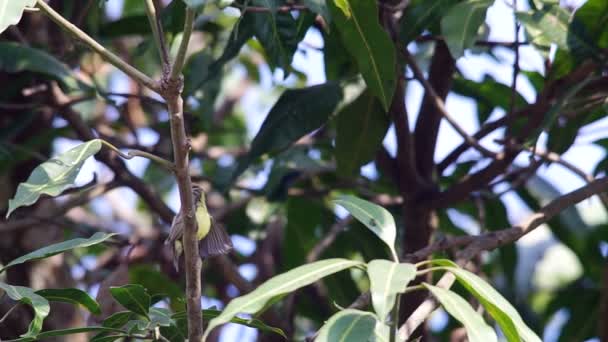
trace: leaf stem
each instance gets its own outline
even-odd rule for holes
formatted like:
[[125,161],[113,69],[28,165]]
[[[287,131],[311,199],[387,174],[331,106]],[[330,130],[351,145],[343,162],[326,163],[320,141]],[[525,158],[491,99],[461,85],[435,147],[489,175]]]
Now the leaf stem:
[[401,294],[396,294],[395,304],[392,310],[392,321],[390,327],[389,341],[391,342],[395,342],[396,340],[396,333],[399,326],[399,320],[400,302]]
[[58,25],[70,33],[75,37],[83,42],[93,50],[99,54],[110,63],[141,84],[158,93],[160,89],[158,84],[154,80],[135,68],[107,49],[83,31],[63,17],[42,0],[37,0],[37,6],[52,20]]
[[122,158],[127,159],[131,159],[135,157],[143,157],[149,159],[158,163],[163,166],[167,169],[171,171],[175,171],[175,165],[171,162],[165,159],[153,154],[144,151],[138,150],[129,150],[126,154],[121,151],[117,147],[106,141],[100,138],[101,143],[114,151],[119,154]]
[[13,311],[22,303],[18,302],[10,308],[5,314],[1,319],[0,317],[0,323],[3,323],[8,317],[12,312]]
[[181,42],[177,53],[176,58],[171,69],[171,73],[170,80],[177,80],[181,75],[183,66],[184,66],[186,54],[191,34],[193,30],[193,24],[195,15],[195,11],[190,8],[186,8],[186,15],[183,33]]
[[169,62],[168,54],[162,37],[162,33],[159,29],[157,13],[153,0],[145,0],[146,15],[147,15],[149,22],[160,58],[164,65]]

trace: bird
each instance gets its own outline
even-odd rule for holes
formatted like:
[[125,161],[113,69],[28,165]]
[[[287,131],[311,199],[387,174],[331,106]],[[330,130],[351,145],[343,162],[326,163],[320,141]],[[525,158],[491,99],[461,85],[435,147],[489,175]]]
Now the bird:
[[[195,184],[192,187],[192,191],[195,209],[195,216],[197,224],[197,238],[199,241],[199,254],[202,259],[215,256],[228,254],[233,248],[232,242],[228,234],[224,228],[214,222],[213,218],[209,213],[207,209],[204,189]],[[171,248],[173,257],[173,265],[178,272],[180,260],[183,254],[183,243],[184,221],[183,219],[184,211],[180,210],[178,214],[173,219],[169,235],[165,242]]]

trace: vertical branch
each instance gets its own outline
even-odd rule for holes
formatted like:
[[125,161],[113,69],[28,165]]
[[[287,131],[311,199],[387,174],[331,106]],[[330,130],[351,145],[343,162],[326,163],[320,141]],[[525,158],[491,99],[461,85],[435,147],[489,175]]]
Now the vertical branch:
[[515,14],[517,10],[517,0],[513,0],[513,10],[515,29],[515,38],[514,49],[515,57],[513,67],[513,74],[512,79],[511,92],[510,107],[509,116],[513,116],[515,109],[516,102],[517,96],[517,78],[520,70],[519,61],[520,56],[519,51],[519,37],[520,25]]
[[[417,166],[421,176],[427,181],[431,180],[434,166],[434,156],[439,128],[442,117],[441,111],[437,105],[438,100],[444,101],[451,87],[452,81],[452,75],[455,70],[455,63],[445,43],[438,40],[435,44],[435,51],[431,61],[431,65],[429,70],[428,81],[421,75],[416,76],[421,83],[426,82],[430,86],[426,87],[422,105],[421,105],[415,128],[415,149]],[[429,93],[430,88],[436,94]],[[410,54],[405,50],[406,56]],[[411,60],[407,63],[412,65]]]
[[141,84],[154,91],[159,92],[159,89],[157,83],[149,77],[123,60],[115,54],[108,50],[98,42],[76,26],[63,17],[42,0],[38,0],[36,4],[47,16],[59,26],[87,45],[91,49],[102,56],[107,61]]
[[193,25],[195,13],[193,9],[187,8],[186,13],[185,24],[181,42],[173,65],[171,71],[170,80],[175,81],[180,77],[181,73],[185,60],[188,45],[193,28]]
[[190,144],[185,131],[183,108],[184,103],[181,95],[183,88],[182,70],[190,36],[193,28],[194,12],[191,8],[186,8],[186,19],[182,41],[179,48],[178,56],[169,73],[163,72],[161,83],[161,93],[167,104],[170,116],[171,136],[173,148],[176,179],[179,191],[185,226],[183,238],[184,253],[185,259],[188,336],[189,341],[201,341],[203,333],[203,322],[201,308],[201,270],[202,262],[199,255],[197,233],[198,226],[196,222],[191,179],[189,173],[189,155]]
[[179,191],[185,226],[183,240],[185,260],[186,282],[187,315],[188,319],[188,341],[200,341],[202,337],[202,317],[200,300],[201,296],[201,260],[198,252],[197,225],[194,213],[194,205],[191,180],[188,172],[189,166],[188,154],[190,146],[185,130],[183,112],[183,100],[181,96],[181,82],[168,84],[167,90],[163,95],[167,102],[170,115],[171,136],[173,148],[176,179]]
[[158,51],[160,57],[163,65],[167,65],[169,58],[166,46],[164,42],[163,34],[160,29],[161,28],[157,14],[156,6],[152,0],[145,0],[146,13],[148,18],[150,27],[152,31],[153,35]]

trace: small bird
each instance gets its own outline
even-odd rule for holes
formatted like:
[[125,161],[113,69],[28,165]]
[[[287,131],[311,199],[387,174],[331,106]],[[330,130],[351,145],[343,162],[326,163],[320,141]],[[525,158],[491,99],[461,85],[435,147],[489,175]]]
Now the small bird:
[[[195,214],[197,225],[197,238],[199,241],[199,254],[202,259],[213,256],[228,254],[233,247],[232,241],[224,228],[214,223],[213,219],[209,213],[206,206],[205,194],[202,188],[197,185],[193,185],[192,190],[195,208]],[[172,248],[174,268],[179,271],[179,262],[183,252],[183,240],[184,224],[183,217],[184,213],[182,209],[173,220],[168,238],[166,239],[165,244],[168,244]]]

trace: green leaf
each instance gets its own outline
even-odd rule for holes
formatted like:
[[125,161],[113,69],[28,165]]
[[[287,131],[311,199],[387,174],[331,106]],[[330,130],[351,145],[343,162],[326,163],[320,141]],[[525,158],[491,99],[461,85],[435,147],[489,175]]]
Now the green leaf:
[[[605,26],[605,13],[608,9],[594,2],[588,8],[582,7],[582,12],[577,11],[572,20],[568,11],[558,5],[545,6],[542,10],[531,12],[521,12],[517,13],[518,20],[522,22],[530,39],[530,41],[541,48],[548,49],[552,43],[556,44],[559,50],[563,50],[567,56],[574,58],[575,63],[587,58],[597,58],[598,54],[598,45],[602,47],[602,33]],[[565,59],[563,55],[561,59]]]
[[113,314],[106,318],[102,323],[102,327],[114,328],[118,328],[122,327],[129,321],[135,317],[134,313],[130,311],[121,311]]
[[[485,122],[494,108],[498,107],[508,112],[510,112],[512,88],[497,81],[490,76],[486,76],[481,82],[477,82],[459,77],[455,77],[454,81],[453,90],[455,93],[472,98],[477,101],[479,123]],[[516,94],[515,108],[521,108],[528,104],[524,97],[518,92]],[[482,108],[487,109],[482,112]]]
[[447,312],[463,324],[467,332],[467,337],[470,342],[492,342],[498,340],[493,328],[486,324],[482,316],[472,308],[468,302],[457,294],[451,291],[424,283],[423,286],[425,286],[441,304],[445,308]]
[[319,333],[315,341],[320,342],[333,342],[337,341],[360,342],[368,342],[374,331],[376,323],[376,318],[372,313],[353,309],[346,309],[340,311],[332,316],[319,331]]
[[395,249],[396,231],[396,227],[394,219],[390,212],[382,207],[375,204],[350,195],[344,195],[333,201],[334,203],[343,207],[354,217],[362,223],[378,236],[390,249],[393,256],[396,257],[397,254]]
[[381,322],[384,322],[393,308],[398,293],[404,293],[408,284],[416,277],[416,268],[414,264],[398,263],[385,260],[374,260],[368,263],[367,270],[370,281],[370,290],[372,298],[372,303],[375,311]]
[[[344,0],[343,4],[349,11],[339,10],[340,3],[330,4],[330,9],[340,35],[347,51],[356,60],[358,68],[371,92],[380,100],[385,111],[390,108],[396,85],[396,51],[393,43],[388,35],[381,26],[376,15],[370,15],[370,13],[378,13],[376,1]],[[348,12],[350,16],[344,14]]]
[[126,333],[120,329],[116,329],[105,327],[92,326],[90,327],[84,327],[54,330],[50,331],[46,331],[41,333],[36,336],[37,340],[41,340],[47,338],[75,334],[91,332],[97,332],[120,333]]
[[110,287],[110,292],[115,299],[124,307],[129,310],[145,317],[148,317],[149,309],[151,301],[151,298],[143,286],[135,284],[129,284],[118,287]]
[[227,305],[220,315],[210,321],[203,338],[204,340],[214,328],[220,325],[228,322],[239,313],[252,314],[257,313],[286,294],[290,293],[300,288],[311,284],[325,277],[337,272],[363,264],[361,262],[344,259],[328,259],[304,265],[293,269],[285,273],[276,276],[270,279],[248,294],[234,299]]
[[149,313],[150,319],[152,326],[169,326],[175,323],[172,317],[171,311],[167,309],[163,308],[151,307]]
[[[606,25],[608,25],[608,3],[604,0],[587,0],[581,7],[577,9],[575,13],[569,28],[573,37],[579,37],[594,47],[602,49],[608,48],[608,32],[606,29]],[[569,47],[573,50],[578,47],[575,45]],[[588,51],[589,53],[593,53],[595,51]]]
[[186,5],[190,8],[193,9],[197,9],[203,6],[207,3],[208,0],[183,0]]
[[252,26],[254,34],[264,48],[268,56],[268,62],[272,69],[279,67],[283,69],[286,76],[291,68],[291,63],[299,41],[297,24],[291,13],[281,12],[275,11],[278,5],[277,0],[250,0],[250,5],[269,9],[269,11],[259,12],[245,12],[243,20],[252,20]]
[[[0,42],[0,51],[3,51],[0,55],[0,71],[4,71],[10,73],[15,73],[27,71],[46,75],[61,82],[62,85],[70,89],[78,89],[79,83],[74,74],[66,65],[44,51],[10,42]],[[0,0],[0,17],[2,11],[1,7],[3,2],[8,1],[17,3],[20,0]]]
[[441,267],[454,274],[462,285],[479,301],[498,324],[508,341],[541,342],[540,338],[526,325],[517,311],[500,293],[478,276],[466,270],[456,267]]
[[480,26],[484,23],[486,14],[487,8],[495,2],[492,0],[468,0],[451,7],[441,21],[441,28],[442,34],[453,58],[457,59],[464,54],[464,50],[473,46],[477,37]]
[[339,173],[345,176],[350,176],[358,172],[360,167],[372,160],[381,145],[390,125],[390,121],[388,116],[383,109],[381,104],[369,91],[365,91],[351,104],[344,109],[337,117],[335,154]]
[[39,295],[45,298],[49,301],[55,301],[68,303],[75,304],[80,304],[92,313],[97,314],[101,313],[99,305],[89,294],[79,289],[73,288],[67,289],[43,289],[35,292]]
[[56,196],[60,194],[68,188],[74,185],[74,182],[85,160],[96,153],[101,149],[101,140],[95,139],[79,145],[66,152],[47,161],[36,167],[29,177],[27,182],[19,184],[17,191],[14,198],[9,200],[9,208],[6,215],[7,218],[17,208],[35,203],[41,195],[46,194],[52,196]]
[[350,10],[349,0],[333,0],[334,5],[341,10],[344,16],[348,18],[350,18],[352,15],[351,8]]
[[8,268],[25,262],[49,257],[72,249],[92,246],[103,242],[116,234],[116,233],[109,234],[100,232],[97,232],[88,239],[82,238],[78,238],[65,241],[47,246],[22,256],[12,261],[2,268],[0,269],[0,273],[4,272]]
[[270,111],[252,142],[250,150],[246,157],[240,161],[232,177],[235,180],[254,160],[267,153],[273,153],[283,150],[307,134],[319,128],[327,122],[331,116],[338,112],[360,94],[363,87],[360,82],[345,82],[331,82],[301,89],[293,89],[285,91]]
[[404,11],[400,21],[400,38],[407,44],[412,41],[426,29],[429,29],[437,24],[445,12],[453,5],[458,2],[455,0],[437,0],[433,1],[425,0],[412,0]]
[[[267,332],[277,334],[287,339],[287,337],[281,329],[267,325],[262,321],[258,319],[252,318],[247,319],[238,317],[233,317],[229,322],[249,327],[258,329],[262,332]],[[218,310],[208,309],[202,311],[204,321],[208,321],[215,318],[219,316],[222,312]],[[170,316],[176,320],[187,320],[187,315],[186,311],[181,311]]]
[[14,286],[1,282],[0,283],[0,289],[4,290],[11,299],[24,303],[32,307],[34,311],[34,318],[30,324],[26,333],[21,335],[21,337],[35,337],[42,329],[42,325],[44,320],[48,315],[50,311],[50,306],[47,300],[34,292],[31,288],[19,286]]
[[0,0],[0,34],[4,31],[11,25],[16,25],[21,19],[23,13],[26,7],[32,7],[36,4],[36,0]]

